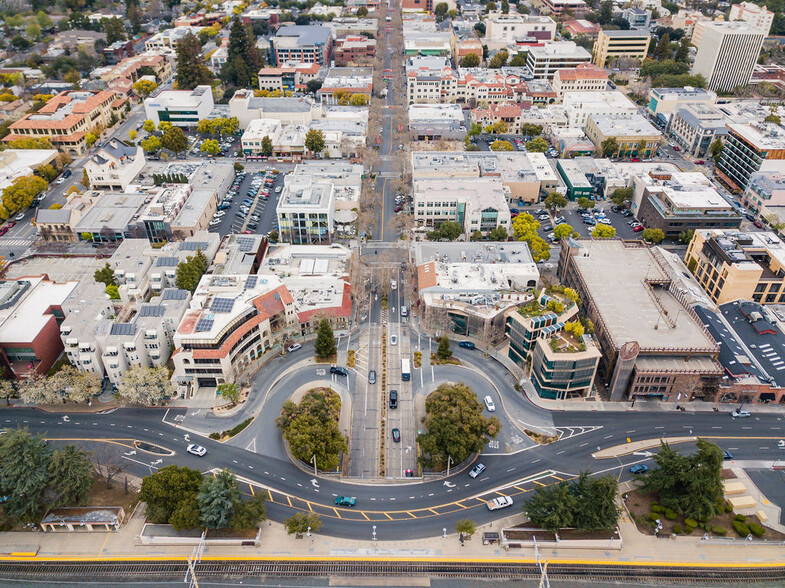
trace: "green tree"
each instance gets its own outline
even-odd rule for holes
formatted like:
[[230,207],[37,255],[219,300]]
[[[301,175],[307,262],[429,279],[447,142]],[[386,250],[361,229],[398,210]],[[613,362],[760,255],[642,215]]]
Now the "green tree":
[[549,146],[547,142],[544,138],[540,137],[536,137],[526,142],[526,147],[527,151],[534,152],[539,152],[541,153],[547,151]]
[[311,129],[306,133],[305,140],[305,148],[312,153],[321,153],[325,147],[325,141],[323,131],[316,129]]
[[48,182],[52,182],[59,174],[58,170],[50,164],[45,164],[40,166],[36,171],[36,175],[38,175],[44,179]]
[[723,151],[724,147],[722,140],[718,136],[718,138],[714,140],[711,144],[709,149],[711,158],[715,160],[715,161],[719,159]]
[[213,477],[208,477],[203,480],[196,498],[201,517],[201,526],[206,529],[220,529],[229,528],[237,505],[241,499],[240,491],[237,485],[235,475],[231,472],[224,469]]
[[139,365],[132,367],[125,372],[120,380],[116,394],[118,398],[129,403],[150,406],[156,405],[172,394],[172,389],[169,370],[164,366],[149,368]]
[[87,148],[89,148],[93,146],[96,142],[98,140],[98,136],[95,133],[91,132],[87,132],[84,137]]
[[185,261],[178,264],[176,272],[176,286],[181,289],[188,290],[193,293],[196,289],[201,278],[208,268],[208,262],[206,257],[199,247],[194,256],[188,256]]
[[460,65],[464,68],[472,68],[479,67],[481,62],[481,58],[477,54],[473,53],[469,53],[462,58]]
[[43,504],[43,495],[49,481],[50,451],[42,436],[32,435],[25,429],[12,429],[0,437],[0,492],[9,498],[2,506],[8,515],[30,521],[35,518]]
[[550,248],[543,238],[538,235],[537,230],[540,226],[539,222],[533,218],[532,214],[524,213],[517,215],[513,221],[513,230],[515,239],[519,241],[523,241],[528,244],[534,260],[538,262],[548,260],[550,256]]
[[201,51],[201,44],[195,35],[188,33],[176,44],[176,78],[177,88],[181,90],[191,90],[200,85],[210,84],[213,78],[212,74],[205,64]]
[[326,360],[336,355],[337,351],[337,346],[331,325],[326,318],[322,318],[319,323],[316,339],[314,345],[315,354],[318,360]]
[[601,224],[597,224],[592,231],[591,236],[598,239],[605,238],[613,238],[616,234],[616,230],[613,226],[609,225]]
[[123,22],[120,18],[107,18],[102,20],[104,31],[106,34],[106,42],[108,46],[118,41],[126,41],[126,34]]
[[482,240],[482,234],[479,230],[475,230],[472,234],[470,239],[474,242],[476,242]]
[[205,139],[200,147],[200,151],[208,154],[209,155],[217,155],[220,151],[220,147],[218,141],[215,139]]
[[679,46],[676,52],[674,60],[677,62],[687,62],[689,55],[689,47],[690,43],[688,37],[683,37],[680,42]]
[[509,12],[510,7],[509,2],[508,0],[502,0],[501,5],[501,9],[503,14],[508,14]]
[[[147,518],[154,523],[162,524],[171,522],[171,517],[184,502],[190,499],[195,499],[203,480],[202,472],[183,466],[170,465],[162,468],[151,475],[143,478],[139,496],[140,500],[147,504]],[[198,526],[198,523],[185,528]]]
[[502,226],[498,226],[490,231],[487,238],[491,241],[507,241],[509,236],[507,228]]
[[154,135],[150,135],[139,143],[145,153],[156,153],[162,149],[162,145],[161,141],[158,137]]
[[265,506],[266,494],[260,493],[247,500],[240,500],[235,506],[234,513],[230,522],[230,527],[235,530],[240,530],[257,528],[260,522],[266,519],[266,510]]
[[506,65],[509,55],[508,50],[502,49],[497,52],[492,58],[488,64],[488,68],[493,69],[498,69]]
[[475,137],[480,135],[483,132],[482,125],[478,123],[472,123],[471,126],[470,130],[467,132],[467,136],[471,137]]
[[47,31],[53,28],[54,25],[52,20],[43,10],[39,10],[35,16],[40,28]]
[[636,154],[639,156],[644,156],[646,152],[648,145],[646,140],[642,139],[641,139],[637,145],[636,148]]
[[364,6],[360,6],[356,11],[355,13],[358,18],[363,18],[367,17],[368,13],[368,9]]
[[265,135],[261,141],[261,154],[267,157],[272,156],[273,152],[273,146],[272,141],[268,135]]
[[568,237],[573,234],[574,230],[572,226],[568,224],[564,223],[563,224],[557,225],[554,229],[554,234],[556,238],[560,240]]
[[221,70],[221,79],[226,85],[244,88],[258,88],[258,72],[264,65],[262,57],[256,45],[256,38],[252,34],[251,28],[243,24],[237,15],[233,20],[229,36],[229,45],[227,51],[227,59]]
[[119,290],[119,286],[112,284],[106,286],[106,294],[113,300],[120,300]]
[[529,123],[523,123],[521,126],[521,134],[525,136],[530,137],[538,136],[542,134],[543,129],[542,125],[540,125]]
[[146,79],[140,79],[132,85],[133,89],[140,97],[145,98],[149,96],[151,93],[157,89],[158,85],[155,81],[150,80]]
[[306,534],[310,527],[310,531],[315,533],[321,528],[322,524],[320,517],[317,513],[307,512],[309,513],[302,512],[304,513],[297,513],[285,521],[285,526],[289,535],[298,534]]
[[501,120],[487,126],[485,130],[486,133],[495,134],[505,134],[508,130],[508,126],[506,122]]
[[[166,521],[173,526],[176,531],[200,528],[201,522],[201,517],[195,491],[180,501],[176,506],[170,517]],[[152,520],[149,514],[149,506],[148,509],[148,519]]]
[[602,141],[601,146],[601,150],[604,157],[610,157],[618,154],[620,146],[616,138],[614,137],[609,137]]
[[452,356],[452,352],[449,339],[447,335],[443,335],[440,339],[436,354],[440,359],[445,360]]
[[515,151],[512,145],[509,141],[503,140],[495,140],[490,146],[490,150],[495,151]]
[[239,401],[240,395],[240,390],[239,386],[235,383],[222,383],[218,385],[217,390],[222,398],[229,401],[231,405],[235,405]]
[[49,462],[49,491],[54,495],[46,502],[53,506],[59,506],[82,503],[88,495],[93,485],[93,466],[86,451],[73,445],[56,448],[51,454]]
[[587,210],[592,208],[594,204],[593,201],[588,198],[584,197],[580,197],[577,201],[578,207],[583,210]]
[[525,67],[527,62],[527,56],[528,52],[520,52],[513,56],[509,63],[510,67]]
[[323,81],[319,79],[314,79],[308,81],[306,85],[307,90],[310,94],[315,95],[322,86],[323,85]]
[[166,131],[161,138],[161,145],[165,148],[177,154],[187,150],[188,146],[188,139],[180,128],[176,127],[173,127],[166,130]]
[[463,519],[456,522],[455,529],[456,533],[470,536],[474,534],[476,530],[475,524],[471,521],[467,519]]
[[48,186],[47,182],[43,178],[33,175],[16,177],[10,185],[6,186],[2,191],[2,210],[0,210],[0,214],[6,218],[15,212],[28,208],[38,194],[45,190]]
[[148,119],[147,118],[144,122],[142,127],[145,132],[150,133],[154,132],[155,130],[155,124],[152,120]]
[[463,383],[457,384],[442,384],[426,398],[426,416],[423,423],[428,432],[418,434],[417,439],[422,451],[419,461],[425,467],[445,466],[448,460],[448,456],[452,458],[452,462],[458,464],[464,462],[471,454],[481,450],[490,438],[495,438],[502,426],[496,417],[486,418],[483,414],[484,407],[478,400],[474,391]]
[[456,240],[463,232],[462,226],[458,223],[454,221],[446,221],[439,225],[439,230],[441,237],[452,241]]
[[614,191],[611,198],[615,205],[620,206],[624,206],[627,202],[631,201],[633,194],[633,187],[628,187],[626,188],[619,188]]
[[113,270],[108,262],[107,262],[103,268],[100,268],[94,272],[94,280],[97,282],[103,283],[108,286],[109,285],[117,285],[117,281]]
[[434,14],[438,22],[443,21],[449,9],[448,3],[442,2],[438,2],[434,7]]
[[568,201],[566,197],[559,193],[554,191],[548,194],[545,199],[544,202],[545,207],[552,210],[565,207],[567,205]]
[[664,233],[661,229],[657,228],[654,229],[648,228],[643,230],[642,235],[643,240],[656,244],[659,244],[665,237]]
[[577,498],[570,488],[569,484],[563,482],[558,484],[547,486],[538,486],[531,497],[522,507],[530,521],[535,525],[543,529],[553,532],[563,528],[567,528],[573,526],[574,512],[577,507]]
[[689,244],[692,239],[694,234],[694,230],[689,229],[684,231],[680,232],[678,238],[681,243],[685,244]]
[[670,41],[670,37],[668,33],[661,36],[653,52],[654,58],[660,61],[665,61],[671,57]]

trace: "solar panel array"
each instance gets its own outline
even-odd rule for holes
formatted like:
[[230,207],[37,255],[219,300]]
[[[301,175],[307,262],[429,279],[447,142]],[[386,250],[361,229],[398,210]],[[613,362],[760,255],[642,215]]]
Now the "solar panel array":
[[111,325],[110,334],[113,335],[133,335],[135,332],[135,325],[132,323],[115,323]]
[[235,301],[231,298],[216,297],[213,300],[210,307],[211,311],[216,312],[226,313],[231,312]]
[[185,300],[189,293],[185,290],[173,288],[168,288],[163,291],[162,300]]
[[237,240],[238,248],[240,252],[250,252],[252,249],[255,242],[254,238],[246,237],[238,237]]
[[196,325],[195,330],[197,332],[205,332],[210,331],[214,323],[214,320],[212,316],[208,315],[199,319]]
[[156,264],[157,267],[173,267],[177,266],[179,262],[178,258],[174,257],[161,257],[157,259]]
[[256,286],[257,280],[257,276],[255,275],[249,275],[246,280],[244,287],[244,289],[252,289]]
[[164,316],[166,310],[164,306],[148,304],[145,304],[140,307],[138,315],[140,317],[160,317]]
[[206,250],[209,244],[205,242],[187,242],[187,241],[180,244],[179,250],[184,251],[195,251],[200,248],[203,252]]

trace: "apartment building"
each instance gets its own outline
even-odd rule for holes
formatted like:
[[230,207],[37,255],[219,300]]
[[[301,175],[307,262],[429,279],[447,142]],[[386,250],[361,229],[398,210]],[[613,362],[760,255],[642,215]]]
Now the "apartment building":
[[413,57],[406,60],[407,104],[422,103],[438,103],[453,102],[457,91],[457,77],[450,65],[448,59],[441,57]]
[[195,127],[199,120],[207,118],[214,108],[212,89],[209,85],[201,85],[192,90],[165,90],[144,100],[145,117],[157,125],[164,121],[171,122],[174,126],[186,128]]
[[785,300],[785,245],[780,237],[772,232],[743,232],[736,230],[707,229],[695,231],[684,258],[685,263],[714,303],[719,305],[738,300],[750,300],[762,304],[782,304]]
[[563,16],[570,15],[574,18],[583,18],[589,10],[586,4],[583,0],[542,0],[543,13],[552,15],[555,19],[560,20]]
[[763,32],[764,36],[769,35],[774,18],[774,13],[768,10],[766,6],[762,6],[749,2],[743,2],[736,4],[731,4],[728,21],[744,21],[753,27]]
[[332,183],[325,181],[313,181],[310,177],[289,175],[285,179],[285,184],[278,201],[276,211],[281,240],[293,244],[312,244],[329,243],[334,231],[335,189]]
[[553,79],[552,86],[559,99],[563,99],[566,92],[603,92],[607,90],[608,86],[608,75],[606,71],[589,63],[585,63],[573,68],[557,70]]
[[101,188],[120,191],[125,191],[129,185],[145,166],[146,160],[141,146],[132,147],[115,138],[111,138],[86,162],[84,167],[92,188]]
[[[619,240],[564,240],[558,264],[558,276],[562,284],[575,290],[583,302],[583,312],[594,323],[596,339],[602,354],[598,366],[597,377],[607,389],[611,401],[623,401],[637,398],[675,402],[678,397],[683,403],[698,398],[713,398],[723,371],[717,360],[719,348],[693,309],[693,292],[702,292],[683,263],[659,247],[651,248],[639,242],[626,242]],[[697,298],[705,300],[702,293]]]
[[552,80],[559,69],[574,68],[591,60],[591,54],[584,48],[571,41],[563,41],[559,42],[547,42],[542,46],[533,46],[527,51],[526,66],[534,79],[541,79]]
[[716,22],[704,24],[702,36],[691,71],[692,74],[701,74],[708,81],[708,89],[729,92],[739,86],[743,86],[749,83],[766,35],[762,30],[742,21]]
[[651,39],[649,34],[640,30],[601,30],[593,47],[592,58],[592,63],[601,68],[606,67],[609,63],[615,66],[622,60],[634,60],[640,62],[646,57]]
[[[320,66],[316,63],[299,63],[291,66],[275,67],[266,67],[261,69],[258,73],[259,90],[267,90],[273,92],[277,91],[282,92],[302,92],[306,90],[308,82],[319,77],[320,71]],[[249,92],[251,97],[253,92]]]
[[113,91],[64,91],[53,97],[37,112],[25,115],[9,126],[10,133],[2,141],[11,141],[21,138],[48,138],[53,146],[72,156],[80,156],[86,149],[85,135],[90,132],[99,133],[103,129],[109,127],[113,120],[119,120],[129,107],[127,99],[121,97]]
[[785,159],[785,128],[772,122],[764,123],[743,124],[727,123],[728,133],[723,151],[716,165],[715,171],[718,178],[735,192],[745,191],[752,173],[782,166],[780,160]]
[[591,114],[586,122],[585,132],[587,136],[598,148],[602,148],[603,143],[606,139],[615,138],[619,148],[612,153],[605,153],[606,156],[620,157],[631,156],[641,158],[649,158],[655,153],[663,137],[657,129],[640,114],[636,112],[631,114]]
[[197,26],[182,26],[160,31],[145,41],[145,51],[152,52],[160,52],[166,49],[174,50],[177,43],[188,34],[197,35],[205,27]]
[[632,6],[624,9],[622,13],[622,18],[629,24],[631,29],[648,29],[651,21],[652,14],[651,10],[646,10]]
[[372,92],[373,80],[373,68],[367,67],[332,67],[328,72],[318,93],[322,104],[343,104],[356,94],[365,96],[369,103]]
[[562,96],[563,107],[567,118],[567,127],[579,129],[585,129],[590,116],[597,115],[608,115],[615,114],[624,115],[637,113],[637,106],[622,93],[616,90],[611,91],[589,92],[580,91],[574,92],[565,92]]
[[746,189],[741,198],[741,202],[750,212],[759,217],[766,218],[773,212],[776,216],[780,215],[773,211],[780,211],[785,205],[785,168],[781,171],[772,171],[756,172],[751,175]]
[[336,38],[334,50],[334,57],[336,64],[342,64],[348,66],[359,66],[372,64],[376,54],[376,40],[367,38],[363,36],[351,36],[337,39]]
[[677,14],[671,15],[673,29],[679,28],[685,31],[685,36],[691,39],[694,32],[695,27],[698,22],[710,21],[711,19],[707,17],[701,12],[697,10],[692,10],[680,9]]
[[667,127],[674,113],[681,108],[693,104],[714,105],[717,99],[717,94],[713,91],[687,86],[682,88],[652,88],[649,97],[648,110],[650,115],[656,117],[659,125]]
[[90,75],[92,79],[100,79],[106,83],[110,83],[117,80],[128,80],[132,85],[142,77],[142,72],[147,72],[147,67],[151,70],[159,84],[168,81],[173,75],[172,62],[162,55],[154,53],[146,52],[124,59],[113,66],[94,69]]
[[663,175],[656,177],[646,174],[640,174],[633,177],[634,192],[630,207],[636,218],[648,228],[661,229],[667,238],[677,239],[683,231],[712,228],[732,229],[740,226],[741,218],[732,206],[718,193],[709,179],[700,172],[680,172],[669,176]]
[[315,63],[321,66],[328,65],[332,56],[333,40],[330,28],[318,25],[292,25],[281,27],[277,32],[275,36],[270,39],[270,46],[275,65],[279,66],[286,62]]
[[521,39],[530,38],[539,41],[549,41],[555,39],[556,29],[556,22],[547,16],[525,15],[514,13],[506,14],[495,12],[490,14],[485,22],[486,26],[486,33],[484,39],[490,48],[495,49],[506,47]]

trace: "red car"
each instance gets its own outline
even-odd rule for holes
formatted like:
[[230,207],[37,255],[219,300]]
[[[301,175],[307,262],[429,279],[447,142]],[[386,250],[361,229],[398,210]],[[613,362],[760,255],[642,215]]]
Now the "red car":
[[680,151],[680,148],[677,146],[673,146],[673,149],[678,152]]
[[5,235],[8,231],[8,227],[5,226],[0,228],[0,236]]
[[637,158],[631,158],[631,161],[634,162],[639,162],[639,159]]
[[634,232],[640,232],[644,230],[644,227],[640,225],[636,226],[633,229]]
[[761,222],[759,221],[754,221],[754,226],[758,228],[762,228],[763,226]]
[[705,161],[703,160],[695,160],[694,163],[700,165],[705,164]]
[[9,229],[14,227],[17,224],[16,221],[9,221],[7,224],[7,228]]

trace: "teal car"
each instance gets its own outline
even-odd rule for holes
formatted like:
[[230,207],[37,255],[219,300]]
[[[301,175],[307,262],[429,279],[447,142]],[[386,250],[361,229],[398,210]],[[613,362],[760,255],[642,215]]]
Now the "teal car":
[[356,498],[354,497],[340,496],[335,498],[335,504],[339,506],[348,506],[353,507],[356,503]]

